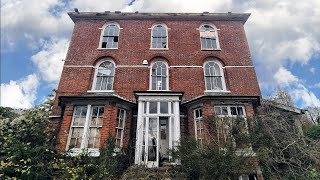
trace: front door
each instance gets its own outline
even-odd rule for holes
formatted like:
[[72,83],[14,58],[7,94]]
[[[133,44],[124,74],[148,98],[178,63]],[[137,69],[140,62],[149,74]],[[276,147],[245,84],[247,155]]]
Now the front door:
[[[161,97],[154,98],[156,97],[150,97],[138,98],[137,134],[136,139],[135,164],[141,165],[145,165],[150,168],[160,167],[165,162],[173,164],[177,164],[177,161],[172,159],[170,155],[170,150],[176,148],[179,142],[180,138],[180,123],[179,104],[178,97]],[[173,101],[167,101],[171,98]]]

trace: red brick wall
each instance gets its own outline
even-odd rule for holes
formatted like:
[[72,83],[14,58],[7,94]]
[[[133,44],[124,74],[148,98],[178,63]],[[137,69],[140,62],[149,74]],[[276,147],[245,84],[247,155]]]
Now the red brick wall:
[[[155,23],[160,23],[153,20],[146,20],[142,21],[134,20],[121,20],[117,21],[121,27],[119,39],[119,49],[113,50],[97,50],[100,38],[101,28],[107,21],[88,20],[84,21],[78,21],[75,25],[74,30],[65,63],[65,65],[82,66],[94,66],[98,59],[104,57],[112,57],[117,65],[142,65],[143,60],[147,60],[149,64],[154,57],[161,56],[167,59],[169,66],[202,66],[206,58],[211,57],[216,57],[220,59],[225,66],[252,66],[252,62],[242,22],[222,21],[209,22],[193,21],[168,21],[160,22],[167,25],[170,29],[168,33],[168,43],[169,50],[150,50],[150,43],[151,31],[149,28]],[[130,100],[135,100],[133,91],[138,90],[149,90],[149,83],[150,69],[146,67],[117,67],[115,73],[114,89],[116,93]],[[204,94],[205,86],[202,68],[169,68],[169,84],[170,90],[181,91],[185,92],[183,100],[187,100]],[[79,95],[91,89],[94,76],[94,68],[90,67],[64,67],[57,94],[57,97],[63,95]],[[226,68],[225,73],[227,88],[231,91],[231,95],[248,96],[259,96],[260,92],[257,81],[254,69],[250,68]],[[213,23],[218,29],[221,51],[201,51],[199,32],[197,29],[203,23]],[[60,110],[57,106],[57,100],[53,110],[54,115],[60,114]]]

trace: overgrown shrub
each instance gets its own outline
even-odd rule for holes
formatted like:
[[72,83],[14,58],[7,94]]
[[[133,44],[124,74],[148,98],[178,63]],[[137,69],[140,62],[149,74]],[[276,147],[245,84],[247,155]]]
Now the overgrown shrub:
[[71,156],[68,153],[62,154],[55,151],[55,142],[49,125],[48,114],[46,110],[39,106],[26,111],[22,116],[14,119],[7,118],[0,121],[0,179],[54,179],[113,179],[119,177],[122,173],[130,164],[129,157],[126,151],[122,150],[116,153],[114,152],[115,148],[114,138],[110,135],[100,150],[100,157],[93,157],[88,153],[84,152],[76,156]]
[[315,140],[320,140],[320,125],[315,125],[307,129],[305,133],[308,138]]

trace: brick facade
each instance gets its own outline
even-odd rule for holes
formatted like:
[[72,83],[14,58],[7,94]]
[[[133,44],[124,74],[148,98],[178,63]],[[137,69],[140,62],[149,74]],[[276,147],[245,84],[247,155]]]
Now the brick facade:
[[[194,117],[194,108],[201,107],[204,119],[215,115],[214,106],[218,104],[225,104],[229,105],[236,104],[244,106],[248,120],[254,115],[254,110],[259,103],[260,92],[244,29],[244,24],[249,14],[210,14],[206,15],[196,14],[164,14],[106,13],[101,15],[94,13],[68,13],[75,24],[69,48],[57,92],[52,113],[55,118],[60,117],[60,123],[56,123],[60,143],[57,148],[61,151],[65,151],[72,119],[74,106],[81,104],[97,103],[104,106],[104,115],[100,138],[101,144],[105,141],[109,133],[115,137],[118,108],[126,107],[126,121],[124,131],[124,148],[134,141],[137,123],[137,100],[134,91],[149,91],[150,81],[150,65],[155,58],[161,57],[168,63],[169,91],[182,92],[180,111],[180,128],[182,137],[195,136]],[[113,92],[104,94],[91,92],[95,76],[95,65],[102,59],[107,57],[112,59],[116,65],[113,86]],[[203,65],[208,58],[215,58],[221,63],[225,81],[227,93],[206,93]],[[199,27],[204,23],[213,24],[217,27],[220,46],[221,50],[201,50]],[[103,25],[110,22],[119,24],[120,28],[118,49],[99,49],[100,38]],[[168,28],[168,50],[150,50],[151,34],[151,27],[157,23],[165,24]],[[145,59],[149,63],[146,65],[142,64]],[[78,98],[77,101],[71,98]],[[110,96],[110,98],[102,99]]]

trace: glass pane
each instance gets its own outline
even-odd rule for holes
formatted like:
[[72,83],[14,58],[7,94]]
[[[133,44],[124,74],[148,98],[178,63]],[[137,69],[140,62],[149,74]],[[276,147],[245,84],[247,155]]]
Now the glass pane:
[[215,110],[215,114],[218,115],[222,115],[221,111],[221,107],[216,107],[214,108]]
[[240,116],[244,115],[243,108],[241,107],[237,107],[238,113],[238,115],[242,115]]
[[160,102],[160,113],[168,113],[168,102]]
[[208,90],[212,90],[212,85],[211,78],[209,77],[205,77],[206,83],[206,89]]
[[157,131],[157,118],[150,118],[149,121],[149,131]]
[[121,136],[122,130],[120,129],[115,130],[118,131],[116,133],[116,137],[117,139],[121,139]]
[[199,111],[197,110],[195,110],[195,117],[198,118],[199,116]]
[[156,114],[157,112],[157,102],[150,102],[149,105],[149,113],[152,114]]
[[82,117],[78,119],[78,126],[84,126],[85,125],[86,117],[84,116],[80,116]]
[[203,49],[207,49],[206,42],[205,43],[205,38],[201,38],[201,46]]
[[212,39],[212,45],[213,49],[217,49],[217,44],[216,39]]
[[231,115],[237,115],[237,112],[236,107],[230,107],[231,113]]
[[149,146],[148,149],[148,161],[156,161],[156,155],[157,147],[155,146]]
[[228,115],[228,112],[227,107],[222,107],[222,115]]
[[220,77],[215,77],[215,83],[216,89],[220,90],[224,89],[222,87],[222,78]]
[[82,139],[83,132],[83,128],[73,128],[71,137],[70,142],[70,147],[73,148],[80,148]]

